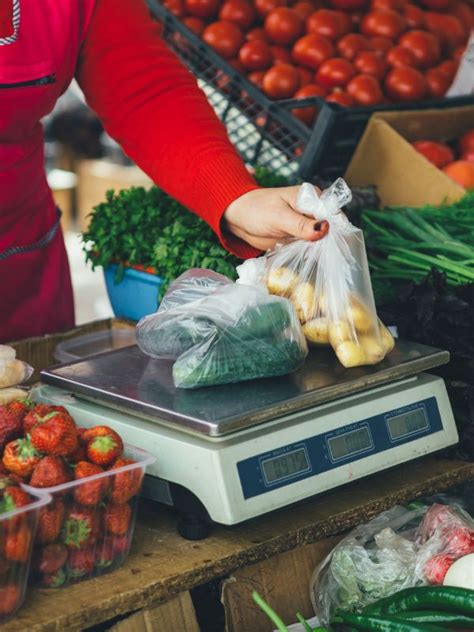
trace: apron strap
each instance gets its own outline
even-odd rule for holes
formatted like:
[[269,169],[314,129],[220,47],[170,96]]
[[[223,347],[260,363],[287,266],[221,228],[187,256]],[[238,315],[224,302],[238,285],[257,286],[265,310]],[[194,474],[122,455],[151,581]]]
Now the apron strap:
[[31,244],[23,246],[15,246],[8,248],[2,252],[0,252],[0,262],[14,255],[27,253],[36,250],[42,249],[49,245],[56,235],[60,224],[61,212],[59,208],[56,209],[57,217],[56,221],[53,225],[39,240]]

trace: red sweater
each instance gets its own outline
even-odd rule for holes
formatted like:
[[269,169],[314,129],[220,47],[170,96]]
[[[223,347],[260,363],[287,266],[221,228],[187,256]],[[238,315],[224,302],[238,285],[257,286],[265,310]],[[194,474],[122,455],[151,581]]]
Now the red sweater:
[[88,103],[101,119],[107,132],[122,146],[127,155],[163,189],[205,220],[219,236],[225,246],[243,258],[253,256],[258,252],[247,244],[228,234],[223,234],[221,226],[223,213],[233,200],[257,186],[229,141],[224,127],[217,118],[203,93],[192,76],[169,50],[160,38],[160,28],[149,16],[144,0],[97,0],[97,4],[78,64],[77,79],[86,96]]

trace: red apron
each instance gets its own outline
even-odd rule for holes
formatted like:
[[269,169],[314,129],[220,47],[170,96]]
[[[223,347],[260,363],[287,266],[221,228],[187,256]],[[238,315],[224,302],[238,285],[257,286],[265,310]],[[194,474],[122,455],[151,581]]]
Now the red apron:
[[43,133],[40,120],[52,110],[58,97],[65,91],[74,75],[80,48],[87,30],[95,0],[0,0],[0,323],[0,342],[67,329],[74,325],[74,307],[68,262],[57,213],[44,171]]

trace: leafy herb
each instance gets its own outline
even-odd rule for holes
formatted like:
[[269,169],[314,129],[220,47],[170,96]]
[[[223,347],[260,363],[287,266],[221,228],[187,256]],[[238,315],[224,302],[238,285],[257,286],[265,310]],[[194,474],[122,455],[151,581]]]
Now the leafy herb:
[[[169,282],[191,267],[202,267],[211,269],[235,279],[235,267],[240,261],[221,246],[217,237],[206,223],[154,185],[148,191],[141,187],[135,187],[117,192],[108,191],[104,202],[95,207],[87,230],[82,237],[87,260],[92,263],[92,267],[107,266],[113,263],[119,264],[118,281],[125,265],[141,266],[154,272],[167,281],[160,287],[160,299],[166,290]],[[257,167],[255,177],[262,187],[281,186],[288,184],[286,178]]]

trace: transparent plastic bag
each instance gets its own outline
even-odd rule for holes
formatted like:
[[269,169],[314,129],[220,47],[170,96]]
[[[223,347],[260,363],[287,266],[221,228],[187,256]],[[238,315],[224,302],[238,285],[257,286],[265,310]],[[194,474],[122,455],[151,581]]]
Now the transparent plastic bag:
[[352,225],[340,209],[351,201],[351,192],[344,180],[339,179],[319,197],[311,184],[302,184],[297,200],[298,211],[329,223],[329,230],[326,236],[317,242],[291,240],[277,246],[266,254],[267,286],[270,293],[288,298],[293,303],[307,339],[310,343],[318,345],[331,345],[342,365],[347,368],[380,362],[394,346],[393,337],[386,327],[378,320],[373,295],[363,235],[361,230]]
[[12,347],[5,345],[0,345],[0,389],[17,386],[27,381],[32,375],[34,371],[32,367],[26,363],[16,358],[16,351]]
[[176,280],[170,287],[158,312],[141,320],[137,326],[137,341],[142,351],[155,358],[174,359],[173,378],[175,386],[182,388],[194,388],[283,375],[296,370],[302,365],[307,354],[307,346],[294,310],[290,302],[285,299],[269,295],[264,286],[230,282],[227,278],[207,270],[190,270]]
[[473,521],[467,513],[457,506],[436,504],[429,507],[421,503],[409,508],[398,506],[380,514],[370,521],[357,527],[337,545],[316,569],[312,577],[310,592],[315,613],[324,624],[328,624],[332,614],[338,609],[358,612],[372,603],[406,588],[421,585],[442,583],[449,566],[457,559],[474,551],[474,538]]

